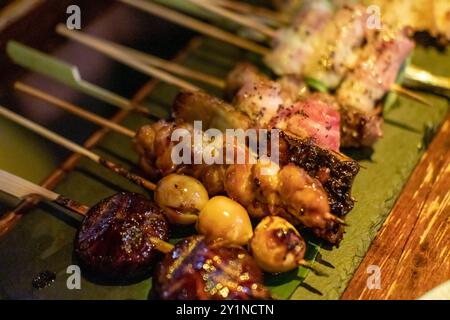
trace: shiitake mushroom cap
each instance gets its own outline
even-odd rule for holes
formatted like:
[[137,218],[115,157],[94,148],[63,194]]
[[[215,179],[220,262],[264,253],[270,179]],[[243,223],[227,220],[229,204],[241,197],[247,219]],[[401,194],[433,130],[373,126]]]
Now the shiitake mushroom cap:
[[162,240],[167,241],[169,234],[169,226],[162,210],[153,202],[142,195],[134,193],[119,193],[102,201],[91,208],[85,217],[75,239],[75,253],[84,268],[89,272],[99,276],[103,279],[109,279],[132,280],[148,274],[157,257],[158,253],[151,241],[150,237],[156,237]]
[[165,256],[158,266],[153,278],[153,297],[165,300],[240,300],[271,299],[270,291],[263,286],[263,273],[249,254],[244,248],[221,241],[211,241],[202,236],[192,236],[177,243],[173,251]]

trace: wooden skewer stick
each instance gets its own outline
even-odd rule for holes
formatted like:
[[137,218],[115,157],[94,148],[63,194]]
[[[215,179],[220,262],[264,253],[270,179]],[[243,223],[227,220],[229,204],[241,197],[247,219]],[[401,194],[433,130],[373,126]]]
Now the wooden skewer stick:
[[[197,80],[216,87],[224,88],[225,84],[224,81],[213,76],[200,72],[196,71],[180,65],[134,49],[130,48],[80,32],[72,31],[68,30],[64,25],[57,25],[57,32],[75,41],[79,42],[103,53],[121,62],[125,63],[130,66],[149,75],[153,76],[161,80],[186,90],[193,91],[200,89],[190,83],[166,73],[165,71],[194,80]],[[136,60],[149,65],[149,70]],[[114,50],[114,55],[107,53],[111,50]],[[121,52],[120,59],[116,56],[118,52]],[[161,72],[154,72],[156,67]],[[136,66],[139,63],[141,67]]]
[[136,132],[110,120],[106,119],[88,111],[87,111],[80,107],[58,98],[52,95],[40,90],[33,87],[27,85],[21,82],[17,82],[14,84],[14,88],[19,91],[23,92],[48,103],[58,108],[68,111],[81,118],[106,128],[130,138],[135,138]]
[[[188,82],[160,70],[161,69],[171,72],[175,74],[182,75],[194,80],[198,80],[210,85],[223,89],[227,86],[224,81],[202,72],[183,67],[168,61],[142,53],[136,50],[124,47],[105,40],[100,39],[77,31],[68,30],[65,25],[57,25],[57,32],[73,40],[80,42],[113,58],[147,74],[155,77],[162,81],[188,91],[197,91],[201,89]],[[431,104],[418,95],[400,86],[395,84],[391,89],[399,93],[422,103],[430,106]],[[150,66],[143,65],[143,60],[154,66],[159,65],[158,69]],[[133,57],[140,58],[141,62],[135,60]]]
[[155,56],[130,48],[112,42],[104,41],[117,48],[129,54],[137,59],[154,67],[156,67],[162,70],[165,70],[179,76],[194,80],[219,88],[225,88],[225,82],[221,79],[208,74],[197,71],[186,67],[168,60],[165,60]]
[[212,2],[222,7],[244,14],[256,15],[260,17],[275,21],[283,24],[287,24],[290,22],[289,18],[285,15],[276,11],[262,7],[257,6],[242,2],[238,1],[228,0],[212,0]]
[[58,33],[71,39],[75,40],[101,52],[106,55],[112,58],[138,70],[146,74],[188,91],[196,91],[200,90],[199,88],[186,81],[185,81],[154,67],[145,64],[138,60],[130,59],[130,56],[124,52],[99,39],[95,39],[86,36],[80,32],[68,29],[65,25],[59,24],[56,29]]
[[[133,49],[126,48],[110,42],[75,31],[70,31],[63,25],[58,25],[57,30],[59,33],[84,44],[101,52],[113,58],[147,74],[155,77],[162,81],[176,86],[181,89],[189,91],[197,91],[201,89],[188,82],[177,77],[160,70],[161,69],[191,78],[219,88],[224,89],[226,85],[224,81],[207,74],[171,63],[162,59],[154,57],[150,57],[145,54]],[[419,95],[394,83],[390,89],[428,106],[433,105]],[[154,65],[160,64],[158,69],[150,66],[146,66],[132,58],[133,56]]]
[[239,24],[243,26],[254,30],[272,39],[276,36],[276,31],[273,29],[252,19],[249,19],[242,15],[239,15],[233,12],[219,6],[207,0],[187,0],[187,1],[216,14],[226,18]]
[[[0,190],[4,192],[20,199],[25,199],[32,195],[36,195],[55,203],[63,207],[80,215],[85,216],[88,212],[90,208],[73,200],[58,194],[52,191],[37,185],[31,182],[7,172],[3,170],[0,170]],[[168,253],[173,249],[173,245],[155,237],[151,237],[150,240],[157,250],[163,253]]]
[[27,85],[21,82],[16,82],[13,87],[17,90],[42,100],[50,104],[58,107],[82,118],[107,128],[113,131],[124,135],[131,138],[135,137],[135,132],[127,128],[116,123],[101,117],[82,108],[63,100],[49,94],[45,92]]
[[231,33],[223,31],[222,29],[212,26],[210,24],[200,21],[178,12],[156,4],[149,1],[137,0],[118,0],[124,3],[146,12],[150,13],[177,24],[214,38],[261,55],[266,55],[270,53],[270,49],[259,45],[250,41],[241,38]]
[[64,147],[72,151],[80,154],[133,182],[149,190],[153,191],[156,189],[156,185],[140,176],[130,172],[121,166],[103,158],[91,151],[59,135],[15,113],[1,106],[0,107],[0,115],[46,138],[51,141]]
[[417,94],[397,84],[393,84],[390,89],[400,94],[410,98],[414,100],[418,101],[418,102],[428,106],[433,107],[432,103],[431,103],[424,98]]
[[135,138],[136,132],[131,130],[112,121],[87,111],[80,107],[58,98],[45,92],[20,82],[16,82],[14,86],[15,89],[22,92],[46,102],[54,106],[64,110],[68,111],[81,118],[103,127],[107,128],[115,132],[123,135],[130,138]]
[[149,117],[154,117],[158,114],[149,110],[146,106],[134,103],[128,99],[96,85],[83,79],[77,66],[69,64],[61,60],[12,40],[7,42],[7,54],[15,63],[27,69],[45,76],[64,84],[78,91],[122,109],[136,112]]
[[21,178],[11,174],[3,170],[0,170],[0,189],[4,192],[13,196],[20,199],[26,199],[29,197],[34,195],[39,196],[45,199],[58,204],[76,213],[81,215],[85,215],[88,211],[89,207],[67,198],[60,195],[52,191],[37,185],[33,183]]

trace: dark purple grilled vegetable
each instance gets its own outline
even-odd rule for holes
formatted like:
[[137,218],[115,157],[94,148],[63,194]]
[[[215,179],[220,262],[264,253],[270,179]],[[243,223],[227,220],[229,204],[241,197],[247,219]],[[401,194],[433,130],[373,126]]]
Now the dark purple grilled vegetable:
[[263,285],[263,274],[251,256],[242,247],[227,245],[223,242],[209,242],[200,236],[194,236],[179,242],[171,253],[167,254],[158,267],[153,278],[153,290],[157,298],[165,300],[227,300],[270,299],[270,293]]
[[75,252],[85,267],[90,271],[109,279],[133,279],[143,276],[148,273],[158,253],[150,239],[154,237],[166,241],[169,233],[168,224],[162,210],[158,206],[141,195],[132,193],[120,193],[102,201],[89,210],[75,239]]

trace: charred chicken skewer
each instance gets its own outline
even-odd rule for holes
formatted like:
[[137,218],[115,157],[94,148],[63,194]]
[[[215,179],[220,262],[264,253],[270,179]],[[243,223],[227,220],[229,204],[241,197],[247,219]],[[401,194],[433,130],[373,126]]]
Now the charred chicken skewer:
[[159,252],[165,253],[165,257],[155,272],[153,279],[157,298],[168,299],[270,299],[270,294],[263,284],[263,274],[251,256],[241,247],[222,240],[218,241],[207,240],[201,236],[196,236],[183,240],[174,246],[168,243],[169,227],[162,210],[158,206],[141,195],[133,193],[120,193],[102,201],[90,208],[1,170],[0,171],[1,190],[21,199],[32,194],[37,194],[83,216],[83,220],[75,238],[75,252],[85,269],[109,280],[129,280],[138,279],[148,274],[155,263]]
[[[307,140],[301,140],[283,133],[280,149],[281,161],[285,166],[291,162],[307,170],[310,175],[319,179],[327,191],[331,212],[338,216],[342,216],[352,209],[353,203],[350,193],[353,179],[359,169],[356,162],[340,154],[319,148]],[[252,127],[252,123],[248,118],[225,103],[204,93],[180,93],[175,102],[175,113],[179,118],[192,122],[196,120],[203,120],[203,124],[209,128],[217,128],[224,131],[228,128],[240,128],[247,129]],[[127,130],[126,136],[136,136],[135,132],[125,128],[118,129],[116,124],[112,124],[107,120],[83,110],[78,107],[51,96],[41,91],[19,83],[15,87],[21,91],[43,100],[73,113],[99,125],[108,127],[112,130],[121,134]],[[156,178],[163,174],[152,166],[146,164],[143,150],[141,165],[146,171]],[[223,190],[222,186],[214,181],[210,183],[205,180],[209,192],[215,194]],[[196,219],[188,215],[179,218],[179,223],[187,223],[192,222]],[[170,151],[166,155],[166,161],[170,169]],[[142,135],[142,149],[145,150],[145,135]],[[204,179],[220,178],[211,174],[209,178]],[[161,147],[159,152],[164,152],[165,148]],[[163,170],[165,175],[171,170]],[[164,167],[164,161],[159,164]]]
[[[439,39],[446,43],[450,40],[450,18],[449,20],[450,4],[445,0],[417,0],[413,1],[407,0],[364,0],[360,1],[354,0],[331,0],[327,2],[331,8],[338,8],[350,3],[361,3],[377,9],[382,13],[381,20],[382,24],[396,25],[399,27],[407,27],[412,28],[418,32],[428,32],[430,35]],[[298,0],[281,1],[275,0],[274,5],[278,14],[287,16],[291,16],[291,20],[294,20],[296,15],[307,5],[318,1]]]
[[[168,124],[164,120],[153,125],[141,127],[136,136],[136,148],[140,157],[140,165],[149,172],[154,173],[156,168],[158,174],[165,176],[171,173],[180,172],[196,177],[204,184],[210,195],[225,193],[243,205],[252,216],[260,218],[270,214],[284,216],[297,225],[301,223],[305,226],[312,229],[315,234],[329,242],[336,245],[341,241],[343,234],[343,227],[340,219],[330,213],[328,198],[319,181],[310,177],[304,170],[291,164],[280,167],[274,163],[272,170],[273,174],[268,176],[262,173],[267,165],[260,164],[254,165],[206,165],[182,166],[178,168],[172,161],[171,155],[174,144],[170,142],[170,137],[173,131],[178,128],[185,128],[192,131],[192,126],[188,124]],[[59,143],[64,140],[54,134],[50,135],[47,129],[34,125],[29,121],[1,107],[0,114]],[[178,216],[177,206],[172,205],[174,201],[164,191],[160,197],[156,191],[156,198],[163,208],[168,208],[169,217],[176,220]],[[76,152],[80,151],[84,154],[93,154],[80,146],[75,147],[66,141],[63,145]],[[181,216],[180,221],[193,221],[192,215]],[[177,187],[177,183],[166,183],[173,189]],[[241,185],[241,189],[235,189],[235,185]],[[153,184],[152,191],[157,188]],[[200,198],[202,193],[197,192]]]
[[[268,214],[285,216],[296,225],[300,223],[313,230],[316,235],[334,244],[338,244],[342,238],[343,230],[340,219],[330,213],[331,209],[328,203],[328,197],[319,181],[310,177],[304,170],[292,164],[287,160],[283,160],[282,168],[274,164],[271,175],[267,176],[261,173],[266,167],[261,163],[254,165],[249,164],[237,165],[174,165],[172,158],[172,151],[175,145],[171,140],[172,132],[183,127],[193,133],[193,127],[188,123],[168,123],[162,120],[158,123],[140,128],[135,137],[136,150],[140,156],[140,166],[155,179],[166,177],[161,180],[155,193],[155,199],[160,206],[165,209],[170,220],[176,223],[187,224],[196,222],[198,212],[205,203],[201,200],[207,197],[206,192],[202,191],[203,187],[190,182],[190,197],[194,192],[200,200],[191,206],[194,213],[187,212],[186,205],[183,205],[183,214],[179,213],[180,204],[175,199],[182,199],[182,194],[174,197],[182,188],[176,189],[175,186],[182,186],[175,178],[171,178],[171,173],[182,173],[195,177],[201,181],[210,195],[226,194],[244,206],[253,217],[261,218]],[[54,104],[67,108],[67,104],[55,98],[51,99],[47,96],[20,83],[17,88]],[[100,117],[90,114],[88,119],[101,125],[105,125],[105,120],[97,121]],[[116,125],[109,127],[122,134]],[[70,110],[78,109],[75,105],[68,106]],[[184,204],[190,200],[186,198],[180,203]],[[235,188],[241,186],[240,190]]]
[[[308,228],[312,229],[315,234],[333,244],[338,244],[342,238],[343,228],[341,220],[331,213],[327,195],[319,180],[310,177],[305,170],[291,163],[283,163],[277,164],[273,162],[265,163],[261,161],[251,164],[248,160],[243,164],[176,164],[171,156],[176,150],[178,143],[170,140],[174,131],[178,130],[191,133],[183,138],[181,144],[190,145],[191,153],[183,156],[194,159],[196,150],[208,150],[208,142],[202,146],[196,145],[194,127],[189,123],[160,121],[154,124],[141,127],[136,135],[135,142],[136,149],[140,157],[140,164],[142,168],[154,176],[163,176],[175,172],[189,175],[201,180],[210,195],[221,194],[226,194],[244,206],[252,217],[260,219],[268,215],[278,215],[287,219],[296,225],[301,224]],[[246,155],[249,151],[245,146],[235,145],[236,150],[240,148]],[[223,152],[226,160],[226,148],[219,147],[217,153]],[[226,139],[219,143],[224,146],[228,144]]]
[[[351,188],[354,179],[359,170],[359,166],[357,162],[331,148],[324,148],[316,144],[317,137],[321,136],[327,140],[331,139],[325,135],[329,132],[339,132],[339,126],[330,126],[326,124],[331,119],[318,117],[319,109],[314,112],[316,127],[323,129],[317,132],[312,132],[314,136],[307,132],[301,135],[281,130],[280,141],[280,150],[281,162],[285,164],[292,163],[307,171],[310,176],[319,180],[327,192],[332,214],[342,217],[353,208],[354,201],[351,195]],[[245,114],[226,102],[202,92],[185,92],[179,94],[175,100],[173,109],[175,118],[191,123],[201,120],[204,128],[216,128],[224,132],[228,129],[243,129],[256,128],[260,126]]]
[[1,106],[0,107],[0,115],[38,134],[55,143],[60,145],[69,150],[80,154],[119,175],[124,177],[134,183],[151,191],[155,190],[156,186],[155,184],[136,174],[130,172],[125,168],[113,162],[103,158],[91,151],[49,130],[44,127],[13,112]]

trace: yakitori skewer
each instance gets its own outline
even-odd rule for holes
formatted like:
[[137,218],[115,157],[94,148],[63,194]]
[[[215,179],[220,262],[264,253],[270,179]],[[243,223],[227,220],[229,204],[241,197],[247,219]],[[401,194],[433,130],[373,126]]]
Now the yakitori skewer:
[[[136,280],[148,275],[156,261],[158,251],[166,255],[156,270],[153,281],[157,298],[166,299],[270,299],[270,293],[263,284],[263,274],[257,264],[245,249],[223,240],[219,241],[209,240],[202,236],[195,236],[185,239],[174,246],[168,242],[169,227],[161,209],[142,195],[131,193],[120,193],[102,201],[90,208],[0,169],[0,190],[19,198],[24,198],[32,194],[38,195],[63,207],[73,211],[84,217],[75,239],[75,253],[82,263],[82,267],[107,280]],[[192,261],[203,261],[203,263],[192,265]],[[211,269],[204,268],[204,263],[210,265]],[[208,263],[207,257],[216,257]],[[246,274],[245,278],[241,277],[242,271]],[[239,286],[243,290],[236,290]]]
[[[204,23],[175,11],[148,1],[138,0],[119,0],[121,1],[142,10],[159,16],[175,23],[194,30],[200,33],[213,37],[231,44],[236,45],[236,41],[238,37],[230,33],[225,33],[228,35],[220,38],[212,34],[210,34],[205,27]],[[246,49],[262,55],[266,57],[270,54],[272,50],[268,48],[262,47],[264,50],[257,49],[257,50],[245,48]],[[405,69],[406,82],[408,77],[412,74],[409,70],[410,66]],[[437,82],[432,84],[434,88],[440,88],[441,82]],[[399,86],[393,86],[389,89],[396,91]],[[404,92],[399,92],[400,94],[404,94],[408,91],[402,90]],[[198,27],[198,23],[202,23],[202,27]],[[430,86],[431,83],[425,83],[424,85]],[[426,80],[430,81],[431,77]],[[419,78],[415,78],[416,82]],[[318,50],[311,50],[314,52]],[[242,48],[244,47],[237,45]]]
[[0,107],[0,115],[46,138],[55,143],[64,147],[69,150],[82,155],[112,171],[141,186],[149,190],[153,191],[157,188],[155,184],[136,174],[129,172],[128,170],[121,166],[103,158],[95,153],[41,126],[36,123],[25,118],[1,106]]
[[[188,166],[183,169],[180,166],[181,172],[191,175],[205,183],[207,189],[210,194],[225,193],[236,199],[243,204],[247,209],[246,202],[239,201],[241,197],[238,192],[236,195],[231,189],[224,188],[225,181],[220,178],[221,174],[225,173],[226,167],[230,173],[233,166],[227,166],[221,169],[220,166],[213,166],[203,165],[204,169],[203,171],[198,171],[202,166],[198,165],[191,168],[196,168],[197,173],[191,171]],[[319,187],[320,182],[312,180],[301,169],[291,165],[281,169],[280,173],[291,170],[291,174],[300,174],[299,178],[308,186],[310,182],[314,182],[311,186],[310,192],[316,192],[321,204],[320,207],[323,212],[323,219],[332,221],[336,221],[340,224],[345,224],[342,220],[335,216],[329,214],[328,211],[330,210],[327,204],[327,197],[321,187]],[[155,199],[160,206],[167,209],[171,221],[182,224],[191,224],[197,221],[197,214],[184,214],[181,216],[175,212],[172,212],[172,209],[178,207],[172,203],[169,205],[168,192],[163,192],[160,187],[160,192],[156,191]],[[67,103],[40,91],[22,84],[20,84],[15,87],[23,92],[25,92],[43,100],[65,109]],[[155,124],[154,126],[145,126],[137,132],[135,140],[138,144],[142,143],[146,144],[152,142],[148,141],[143,142],[142,138],[147,136],[148,131],[157,130],[149,136],[152,136],[158,137],[161,141],[165,141],[165,133],[170,135],[170,131],[163,133],[155,132],[160,128],[164,128],[164,126],[171,126],[163,122]],[[77,112],[77,115],[101,125],[109,126],[108,121],[97,116],[95,117],[90,116],[86,117],[86,114]],[[159,187],[162,183],[180,185],[182,183],[170,183],[173,179],[170,175],[173,170],[166,171],[162,170],[162,176],[166,176],[158,184]],[[340,241],[340,236],[336,235],[335,237],[325,232],[324,234],[318,233],[319,236],[327,238],[328,241],[332,242],[336,242]],[[318,232],[321,227],[308,224],[310,220],[304,220],[300,216],[297,222],[297,218],[293,218],[296,223],[299,221],[314,229]],[[170,159],[163,160],[162,158],[154,162],[172,169],[174,165],[166,162]],[[303,204],[302,209],[306,218],[311,213],[308,204],[305,208]],[[218,174],[219,181],[214,182],[207,177]],[[144,150],[156,149],[162,150],[163,146],[154,146],[149,149],[145,145]],[[240,166],[236,165],[237,170],[235,179],[237,179],[241,173],[239,171]],[[110,127],[118,132],[123,134],[123,130],[117,130],[117,125],[111,126]],[[316,213],[319,208],[314,204],[310,204]],[[170,154],[171,146],[164,146],[167,150],[168,154]],[[79,107],[72,105],[70,109],[79,109]],[[151,170],[161,170],[156,166],[151,165],[154,169]],[[142,154],[141,154],[142,159],[146,157]],[[142,146],[137,149],[142,150]],[[212,173],[218,169],[217,173]],[[176,126],[172,125],[174,130]],[[198,194],[202,194],[200,191]],[[154,156],[158,157],[156,154]]]
[[[133,49],[128,48],[103,39],[86,34],[82,32],[68,29],[63,25],[58,25],[56,29],[58,33],[83,44],[89,47],[99,51],[116,60],[132,67],[146,74],[173,85],[181,89],[191,91],[201,90],[194,85],[186,81],[168,74],[158,69],[161,69],[181,76],[200,81],[206,84],[214,86],[223,90],[226,85],[225,81],[199,71],[193,70],[165,60],[151,56]],[[396,84],[392,84],[391,90],[411,98],[423,104],[429,105],[431,104],[419,95]],[[144,65],[144,62],[152,66]],[[138,59],[142,60],[142,63],[138,61]]]
[[58,25],[56,29],[58,33],[73,38],[80,42],[101,52],[106,55],[119,61],[146,74],[157,78],[168,83],[187,90],[192,91],[200,90],[197,87],[189,82],[185,81],[174,76],[139,60],[131,59],[127,53],[120,49],[100,41],[92,41],[92,38],[84,37],[79,33],[71,32],[65,25]]

